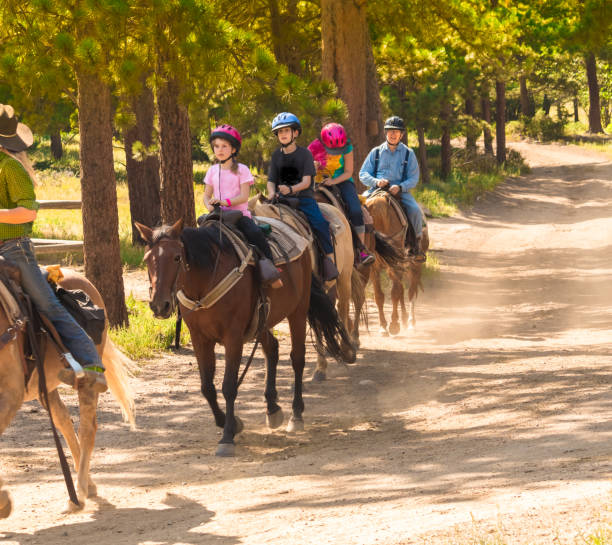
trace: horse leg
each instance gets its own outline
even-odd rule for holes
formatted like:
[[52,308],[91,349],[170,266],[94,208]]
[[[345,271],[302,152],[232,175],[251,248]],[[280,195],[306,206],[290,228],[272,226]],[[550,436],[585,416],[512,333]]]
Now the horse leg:
[[[0,360],[2,363],[0,366],[0,434],[2,434],[14,417],[17,411],[23,402],[25,389],[24,382],[24,377],[20,354],[15,343],[10,343],[2,350],[0,350]],[[2,480],[0,477],[0,519],[8,517],[12,510],[12,503],[9,495],[7,491],[2,489]]]
[[360,346],[359,326],[363,307],[365,303],[366,296],[365,291],[370,275],[369,267],[364,271],[353,273],[358,275],[359,281],[357,287],[357,283],[353,283],[351,292],[351,296],[354,304],[354,319],[352,323],[351,334],[355,348],[359,348]]
[[237,429],[235,417],[235,402],[237,395],[237,387],[239,366],[242,358],[243,344],[240,338],[237,342],[236,335],[230,335],[224,340],[225,352],[225,372],[222,386],[222,390],[226,403],[226,413],[225,424],[223,430],[223,435],[219,443],[216,453],[217,456],[230,457],[235,456],[235,448],[234,439]]
[[391,322],[389,328],[389,333],[392,335],[396,335],[400,332],[400,328],[398,306],[403,297],[403,287],[401,275],[391,271],[392,288],[391,292],[392,304],[392,309]]
[[[214,379],[216,368],[216,363],[214,349],[215,343],[211,341],[205,340],[192,333],[192,341],[197,360],[201,383],[201,393],[207,401],[213,413],[217,427],[223,428],[225,424],[225,415],[219,406],[217,398],[217,392],[214,383]],[[191,331],[195,331],[194,327]]]
[[[348,332],[351,327],[349,317],[349,310],[351,298],[352,282],[351,277],[353,270],[352,263],[347,271],[342,271],[337,281],[338,291],[338,316]],[[343,360],[347,363],[354,363],[356,359],[356,348],[350,343],[343,342],[341,349],[342,349]]]
[[317,351],[317,361],[315,370],[312,377],[312,382],[322,382],[326,380],[327,376],[326,377],[327,369],[327,361],[324,355]]
[[283,423],[284,417],[282,409],[278,404],[278,393],[276,388],[277,368],[279,357],[279,345],[278,341],[274,336],[271,331],[265,330],[262,334],[260,340],[265,357],[266,371],[266,382],[264,395],[266,400],[267,407],[266,414],[266,422],[269,429],[276,429]]
[[304,429],[303,414],[304,409],[303,394],[303,375],[305,364],[305,348],[306,326],[307,307],[305,308],[299,308],[288,318],[290,330],[292,346],[290,356],[294,373],[294,394],[292,406],[292,415],[287,427],[288,432],[302,431]]
[[387,336],[389,333],[387,329],[387,323],[384,314],[384,303],[385,299],[381,284],[380,278],[381,274],[381,269],[377,268],[373,272],[373,284],[375,299],[377,305],[379,316],[379,325],[380,323],[379,333],[383,335],[383,336]]
[[[64,437],[72,455],[74,465],[77,472],[79,471],[81,456],[81,448],[74,427],[71,417],[57,390],[48,393],[49,406],[54,423],[56,427]],[[87,492],[87,497],[93,497],[97,495],[97,487],[93,482],[90,475],[88,475]],[[69,501],[66,511],[75,510],[78,508]]]

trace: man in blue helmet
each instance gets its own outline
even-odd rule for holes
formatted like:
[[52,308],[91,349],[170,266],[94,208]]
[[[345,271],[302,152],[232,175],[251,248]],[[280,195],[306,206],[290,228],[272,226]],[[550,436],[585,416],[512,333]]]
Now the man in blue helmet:
[[316,171],[312,154],[308,149],[297,145],[296,140],[302,129],[299,119],[292,113],[284,112],[277,115],[272,122],[272,130],[280,143],[280,148],[273,153],[269,168],[267,189],[269,197],[279,193],[284,196],[293,196],[299,199],[298,209],[303,212],[321,245],[325,254],[323,261],[322,277],[326,281],[335,279],[338,275],[338,271],[333,261],[333,248],[328,221],[323,216],[317,203],[314,198],[314,178]]
[[419,167],[414,151],[401,142],[405,129],[404,120],[397,116],[392,116],[386,120],[384,126],[386,141],[370,151],[363,164],[359,174],[360,181],[369,188],[365,194],[369,195],[378,188],[387,188],[391,194],[399,199],[414,230],[416,238],[414,246],[409,249],[409,256],[416,262],[422,262],[426,261],[426,255],[421,248],[423,229],[423,216],[420,207],[409,191],[417,185],[419,178]]

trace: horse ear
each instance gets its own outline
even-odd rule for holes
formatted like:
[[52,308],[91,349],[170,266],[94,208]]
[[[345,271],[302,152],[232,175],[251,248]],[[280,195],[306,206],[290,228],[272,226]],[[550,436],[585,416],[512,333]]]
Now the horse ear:
[[144,240],[149,244],[151,244],[153,234],[153,230],[150,228],[138,222],[134,222],[134,224]]
[[172,235],[178,237],[181,233],[183,229],[184,225],[184,218],[181,218],[172,226],[171,231]]

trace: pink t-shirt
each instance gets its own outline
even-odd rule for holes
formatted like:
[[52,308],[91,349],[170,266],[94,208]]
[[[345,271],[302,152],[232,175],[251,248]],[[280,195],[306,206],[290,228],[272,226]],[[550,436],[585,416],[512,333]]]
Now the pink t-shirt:
[[[253,177],[246,165],[239,163],[238,168],[238,173],[233,172],[229,169],[221,169],[219,164],[215,164],[209,168],[204,179],[205,184],[213,187],[213,196],[223,202],[226,199],[232,199],[239,196],[241,191],[241,184],[247,184],[252,185],[254,181]],[[229,209],[240,210],[246,216],[250,218],[251,214],[248,210],[248,201],[240,204],[229,207],[225,206],[220,207],[225,210]]]

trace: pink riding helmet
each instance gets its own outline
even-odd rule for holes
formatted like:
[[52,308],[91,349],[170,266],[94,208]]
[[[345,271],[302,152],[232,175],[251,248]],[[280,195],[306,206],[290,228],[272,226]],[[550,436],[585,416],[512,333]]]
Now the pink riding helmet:
[[226,124],[222,124],[214,129],[211,134],[209,140],[211,144],[214,139],[219,138],[223,139],[227,141],[236,149],[236,153],[238,153],[240,149],[242,141],[241,136],[237,129],[230,125]]
[[328,123],[322,128],[320,138],[328,153],[335,154],[343,153],[345,147],[346,147],[348,140],[346,132],[343,126],[337,123]]

